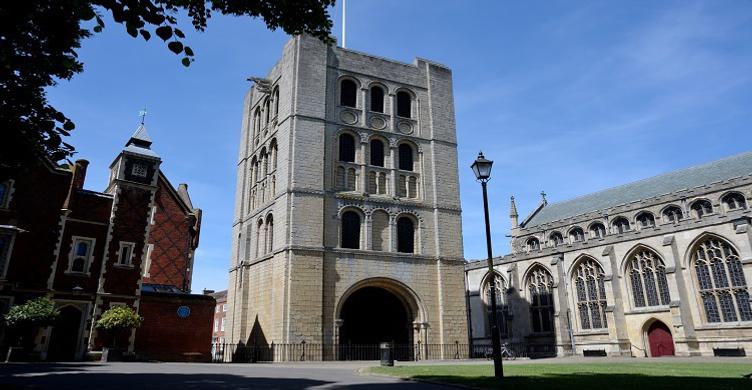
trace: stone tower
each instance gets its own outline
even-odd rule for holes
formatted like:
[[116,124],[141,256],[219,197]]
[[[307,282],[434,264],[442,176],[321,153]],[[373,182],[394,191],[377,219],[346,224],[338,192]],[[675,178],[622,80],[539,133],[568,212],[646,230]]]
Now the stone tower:
[[229,288],[227,341],[258,345],[306,343],[323,345],[321,358],[337,358],[337,344],[375,344],[384,340],[406,345],[467,343],[463,257],[455,127],[451,71],[442,65],[418,58],[410,65],[324,44],[312,37],[298,36],[286,43],[280,60],[265,77],[253,78],[254,85],[245,97],[238,169]]

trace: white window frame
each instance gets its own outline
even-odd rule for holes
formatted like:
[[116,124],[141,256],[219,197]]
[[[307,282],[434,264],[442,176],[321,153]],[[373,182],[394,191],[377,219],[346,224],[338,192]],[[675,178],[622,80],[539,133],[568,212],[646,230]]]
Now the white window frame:
[[214,322],[214,332],[218,332],[219,326],[219,321],[215,319]]
[[157,210],[157,206],[152,206],[151,210],[150,219],[150,224],[153,225],[155,224],[155,217]]
[[223,312],[227,312],[227,304],[225,303],[226,304],[222,304],[222,310]]
[[135,162],[132,164],[131,171],[131,175],[137,177],[142,178],[146,178],[148,174],[148,168],[147,164],[140,162]]
[[[67,269],[65,273],[80,274],[84,274],[89,275],[91,265],[95,246],[96,246],[96,240],[95,238],[79,236],[71,236],[71,243],[72,243],[69,255],[69,260]],[[90,241],[89,252],[87,255],[83,271],[72,271],[73,261],[75,257],[75,252],[77,245],[80,241]]]
[[[133,267],[133,260],[135,247],[135,243],[129,242],[120,241],[118,250],[117,255],[117,259],[115,265],[123,267]],[[122,257],[123,251],[127,248],[129,251],[129,255],[126,263],[122,263]]]
[[225,317],[221,318],[220,323],[220,331],[224,332],[225,330],[225,318],[223,318]]
[[152,261],[151,260],[151,256],[153,251],[154,245],[152,244],[148,244],[147,247],[146,257],[145,258],[143,266],[142,264],[143,269],[142,276],[145,277],[150,277],[150,269]]
[[6,274],[10,261],[16,236],[16,232],[11,230],[1,229],[0,234],[10,236],[9,244],[5,253],[0,253],[0,279],[5,279]]

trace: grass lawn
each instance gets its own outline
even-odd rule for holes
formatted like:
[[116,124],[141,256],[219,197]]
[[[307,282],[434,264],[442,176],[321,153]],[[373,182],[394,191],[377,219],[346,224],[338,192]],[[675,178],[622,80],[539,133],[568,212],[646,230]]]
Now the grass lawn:
[[[586,390],[593,389],[602,390],[623,389],[636,390],[659,389],[679,389],[683,390],[706,389],[741,389],[752,390],[752,380],[742,376],[752,373],[752,364],[736,363],[668,363],[664,362],[626,363],[615,363],[517,364],[504,366],[505,378],[503,384],[505,389],[567,389]],[[371,368],[369,372],[405,378],[421,379],[486,388],[503,388],[493,377],[493,365],[410,366],[380,367]]]

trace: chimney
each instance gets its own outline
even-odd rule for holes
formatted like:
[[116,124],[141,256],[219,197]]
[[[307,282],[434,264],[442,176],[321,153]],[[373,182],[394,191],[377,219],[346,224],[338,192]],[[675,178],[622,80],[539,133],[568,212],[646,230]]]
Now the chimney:
[[71,182],[72,189],[77,189],[75,190],[83,189],[87,170],[89,163],[90,162],[84,159],[80,159],[75,161],[75,166],[74,164],[72,183]]

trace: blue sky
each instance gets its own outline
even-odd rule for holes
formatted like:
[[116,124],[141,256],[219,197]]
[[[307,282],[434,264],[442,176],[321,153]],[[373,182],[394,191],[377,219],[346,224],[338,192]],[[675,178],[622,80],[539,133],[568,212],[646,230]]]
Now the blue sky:
[[[349,0],[347,47],[407,62],[418,56],[443,63],[453,68],[456,108],[465,254],[468,259],[485,257],[481,193],[469,167],[480,149],[496,163],[489,187],[494,254],[507,253],[509,195],[515,195],[523,218],[539,202],[541,189],[554,202],[752,149],[752,1],[569,1]],[[79,53],[86,71],[49,90],[49,100],[78,124],[70,141],[77,147],[78,157],[91,160],[86,188],[102,190],[106,185],[107,167],[139,123],[138,113],[146,104],[148,112],[146,123],[165,172],[174,185],[186,181],[194,204],[204,210],[200,247],[197,251],[193,290],[226,288],[242,101],[249,75],[264,75],[278,58],[288,37],[282,32],[269,32],[259,20],[213,16],[205,33],[186,31],[188,44],[195,50],[197,61],[188,69],[157,39],[147,42],[127,36],[124,27],[107,20],[104,32],[84,41]],[[340,37],[341,3],[332,10],[335,36]]]

